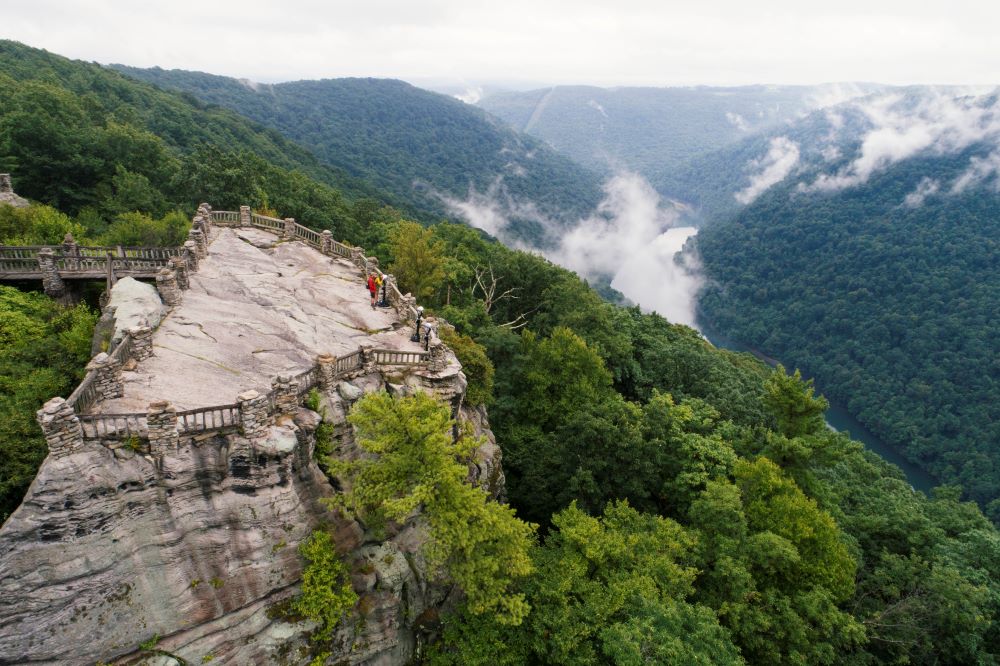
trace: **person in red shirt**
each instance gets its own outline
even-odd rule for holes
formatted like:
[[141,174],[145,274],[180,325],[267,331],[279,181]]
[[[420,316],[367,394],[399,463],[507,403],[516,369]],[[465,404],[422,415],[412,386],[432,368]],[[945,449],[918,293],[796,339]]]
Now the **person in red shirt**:
[[371,308],[375,309],[376,298],[378,290],[378,284],[374,273],[370,273],[367,282],[367,286],[371,296]]

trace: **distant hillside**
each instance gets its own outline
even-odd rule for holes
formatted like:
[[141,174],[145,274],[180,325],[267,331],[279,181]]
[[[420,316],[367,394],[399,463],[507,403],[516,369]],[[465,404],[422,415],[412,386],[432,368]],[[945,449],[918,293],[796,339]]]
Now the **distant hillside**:
[[1000,328],[996,314],[1000,311],[1000,105],[995,97],[957,98],[912,91],[886,98],[875,98],[829,112],[824,122],[814,117],[765,143],[750,170],[759,176],[767,170],[770,157],[788,157],[768,189],[760,179],[740,212],[710,221],[699,234],[697,243],[709,281],[701,300],[701,316],[711,327],[813,374],[825,393],[846,404],[859,420],[944,482],[961,483],[970,497],[990,506],[993,519],[1000,519]]
[[531,137],[515,132],[479,109],[446,96],[416,88],[401,81],[377,79],[341,79],[260,85],[220,76],[177,70],[139,69],[116,65],[116,70],[168,89],[188,92],[204,102],[221,105],[271,127],[315,152],[326,163],[369,181],[432,214],[443,215],[452,209],[445,200],[464,201],[471,196],[484,196],[514,221],[517,236],[537,242],[543,239],[546,218],[567,222],[591,211],[601,198],[599,178]]
[[604,88],[580,86],[561,86],[533,91],[500,93],[487,96],[477,104],[518,129],[542,139],[582,164],[601,172],[613,171],[623,167],[641,173],[660,191],[671,182],[673,172],[691,160],[736,142],[756,132],[780,124],[845,95],[868,92],[877,86],[769,86],[666,88]]

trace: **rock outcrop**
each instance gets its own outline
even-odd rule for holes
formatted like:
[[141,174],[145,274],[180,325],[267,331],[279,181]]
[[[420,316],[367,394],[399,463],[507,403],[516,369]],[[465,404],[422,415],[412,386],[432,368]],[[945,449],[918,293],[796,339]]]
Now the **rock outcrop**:
[[[402,664],[412,659],[422,623],[445,603],[448,588],[435,585],[418,554],[426,537],[419,518],[378,539],[322,502],[337,492],[314,461],[315,433],[321,416],[297,404],[294,384],[274,375],[301,369],[321,352],[341,353],[373,338],[378,346],[406,350],[410,331],[392,323],[392,313],[371,310],[359,279],[343,260],[330,260],[297,243],[274,243],[245,230],[222,230],[182,299],[166,316],[151,340],[154,355],[123,372],[123,396],[99,403],[100,412],[144,411],[144,425],[137,438],[80,437],[80,419],[58,399],[50,402],[39,416],[60,433],[21,506],[0,530],[0,664],[177,663],[307,664],[312,657],[311,624],[286,620],[278,610],[297,593],[303,563],[297,546],[316,529],[328,530],[350,568],[360,602],[335,636],[327,663]],[[345,457],[360,456],[346,412],[364,393],[386,390],[398,396],[425,390],[448,404],[459,421],[469,422],[485,442],[470,465],[469,480],[500,495],[503,485],[500,457],[483,410],[464,406],[466,379],[452,353],[442,350],[441,364],[379,367],[367,362],[321,386],[321,410],[333,426],[336,450]],[[239,399],[241,421],[192,435],[178,426],[177,406],[191,408]],[[273,407],[263,397],[272,386]]]
[[26,207],[30,205],[28,201],[14,193],[12,186],[11,178],[9,174],[0,174],[0,204],[8,204],[17,207]]

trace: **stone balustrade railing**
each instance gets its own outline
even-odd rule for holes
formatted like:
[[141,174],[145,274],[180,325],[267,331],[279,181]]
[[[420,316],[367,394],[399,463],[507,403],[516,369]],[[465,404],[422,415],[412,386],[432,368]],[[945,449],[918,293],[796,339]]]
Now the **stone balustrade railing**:
[[[115,448],[125,445],[154,455],[177,443],[178,437],[240,430],[248,437],[261,436],[277,415],[292,413],[314,386],[329,390],[339,381],[381,368],[404,366],[423,366],[434,372],[447,367],[446,348],[440,340],[434,340],[427,351],[375,349],[366,345],[345,356],[320,355],[315,365],[296,376],[276,377],[266,395],[252,390],[240,394],[236,403],[198,408],[179,412],[166,402],[152,402],[145,413],[113,413],[85,414],[99,402],[123,396],[122,368],[131,358],[140,361],[153,355],[151,328],[133,327],[111,352],[96,355],[87,366],[87,374],[68,399],[52,398],[37,414],[52,455],[64,455],[78,449],[86,441],[97,441]],[[325,255],[346,258],[367,273],[376,272],[383,277],[387,299],[402,320],[412,322],[418,317],[414,297],[400,293],[393,276],[379,271],[377,258],[365,256],[362,248],[352,247],[334,240],[330,231],[317,232],[296,223],[292,218],[280,219],[252,213],[246,205],[238,211],[214,211],[203,202],[194,217],[187,242],[176,248],[114,248],[119,257],[127,260],[163,262],[156,274],[156,286],[164,303],[171,307],[180,303],[183,291],[189,288],[189,279],[207,253],[212,226],[251,226],[275,233],[287,240],[302,240]],[[8,247],[0,249],[0,260],[40,262],[39,257],[57,256],[53,247]],[[61,260],[84,261],[108,248],[67,248],[63,243]]]

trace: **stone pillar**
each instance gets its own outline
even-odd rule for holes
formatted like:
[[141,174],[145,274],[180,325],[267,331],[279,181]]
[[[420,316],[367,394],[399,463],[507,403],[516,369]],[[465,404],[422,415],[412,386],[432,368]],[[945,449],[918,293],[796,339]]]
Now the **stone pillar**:
[[255,390],[248,390],[238,395],[237,398],[240,405],[241,424],[244,436],[251,439],[264,437],[268,432],[270,424],[270,418],[268,412],[268,400],[266,395],[261,395]]
[[322,237],[321,242],[321,252],[325,255],[330,256],[334,254],[333,249],[333,241],[332,232],[329,230],[324,230],[321,234]]
[[63,251],[63,255],[67,260],[72,268],[79,268],[79,251],[78,246],[71,233],[67,232],[64,237],[62,245]]
[[279,376],[272,381],[272,387],[274,394],[274,399],[275,409],[277,414],[294,414],[299,405],[298,393],[299,381],[293,381],[290,376]]
[[210,205],[206,203],[201,203],[198,208],[198,212],[203,218],[204,229],[207,234],[210,234],[213,224]]
[[194,241],[189,240],[184,243],[184,256],[189,272],[194,272],[198,270],[199,260],[197,245]]
[[366,275],[373,272],[377,272],[379,267],[379,260],[375,256],[367,258],[365,266],[365,271]]
[[365,264],[364,250],[360,247],[351,247],[351,260],[356,266],[360,268],[364,268]]
[[429,348],[429,369],[434,372],[439,372],[445,369],[448,365],[447,352],[447,346],[440,340],[435,337],[430,341]]
[[319,372],[319,382],[320,388],[324,391],[329,391],[333,389],[337,381],[336,373],[337,357],[330,354],[322,354],[317,357],[317,361]]
[[386,297],[390,305],[395,306],[398,300],[398,289],[394,275],[390,274],[386,274],[384,277],[384,283],[386,291]]
[[373,345],[361,344],[361,350],[363,366],[363,372],[366,374],[370,374],[377,371],[376,357],[375,356]]
[[12,184],[11,178],[9,174],[4,173],[0,175],[0,193],[13,193]]
[[208,253],[208,246],[207,239],[203,231],[198,228],[192,228],[189,232],[188,236],[190,241],[194,241],[197,251],[199,259],[205,258]]
[[87,371],[94,371],[96,375],[94,385],[97,392],[97,401],[107,400],[123,396],[123,384],[121,376],[121,362],[105,353],[101,352],[92,359],[86,367]]
[[79,420],[71,406],[62,398],[56,397],[45,403],[43,407],[36,412],[36,418],[44,434],[49,452],[54,458],[69,455],[83,448],[83,431]]
[[132,339],[132,356],[137,362],[153,356],[152,341],[152,337],[153,333],[151,328],[147,326],[137,326],[129,329],[128,332]]
[[181,256],[170,257],[168,264],[174,274],[177,282],[178,287],[182,290],[187,290],[190,286],[187,267],[187,261]]
[[240,206],[240,226],[248,227],[251,226],[251,211],[249,206]]
[[398,317],[402,321],[408,323],[414,323],[412,311],[416,308],[416,299],[410,294],[406,294],[399,299],[395,305]]
[[169,306],[173,306],[181,303],[181,292],[175,274],[168,268],[161,268],[156,275],[156,287],[161,299],[163,303]]
[[294,218],[284,218],[284,222],[283,237],[286,240],[292,240],[296,237],[295,226],[295,222]]
[[52,297],[62,297],[66,292],[66,287],[64,282],[59,275],[55,254],[51,248],[46,247],[41,249],[37,256],[40,271],[42,272],[43,287],[46,294]]
[[166,401],[157,401],[149,404],[147,410],[147,425],[150,453],[155,457],[161,457],[168,453],[173,453],[177,451],[179,437],[177,429],[177,420],[176,409]]

